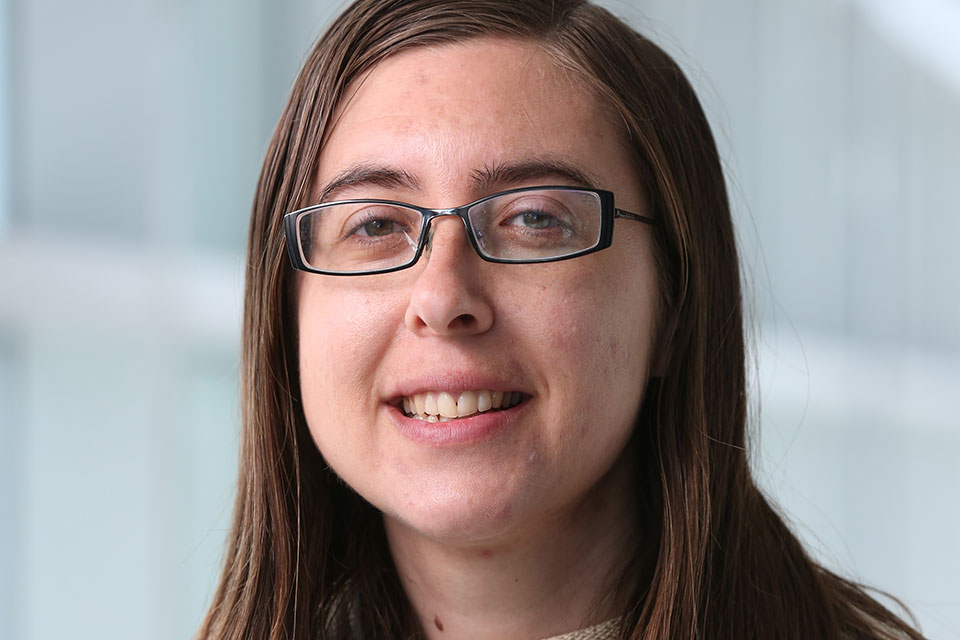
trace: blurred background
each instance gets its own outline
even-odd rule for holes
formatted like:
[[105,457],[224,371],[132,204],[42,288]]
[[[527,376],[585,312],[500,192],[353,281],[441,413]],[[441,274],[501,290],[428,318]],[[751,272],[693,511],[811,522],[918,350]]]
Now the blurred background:
[[[198,625],[213,590],[232,504],[238,440],[238,344],[245,228],[260,160],[299,64],[312,41],[344,3],[323,1],[211,0],[0,0],[0,638],[32,640],[67,638],[188,638]],[[753,340],[752,394],[758,432],[754,460],[758,475],[820,559],[846,574],[899,595],[913,608],[930,638],[960,638],[960,157],[960,0],[611,0],[603,3],[674,53],[699,89],[724,154],[742,247]]]

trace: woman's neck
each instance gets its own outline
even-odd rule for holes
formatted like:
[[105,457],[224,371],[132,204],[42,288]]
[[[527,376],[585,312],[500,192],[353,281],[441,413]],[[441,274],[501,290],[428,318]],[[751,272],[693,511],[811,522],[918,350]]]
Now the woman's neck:
[[624,603],[611,597],[622,577],[622,572],[636,553],[640,534],[630,453],[626,451],[611,471],[575,505],[563,512],[485,544],[455,545],[425,537],[393,518],[385,518],[387,537],[400,580],[428,638],[547,638],[615,618],[622,612]]

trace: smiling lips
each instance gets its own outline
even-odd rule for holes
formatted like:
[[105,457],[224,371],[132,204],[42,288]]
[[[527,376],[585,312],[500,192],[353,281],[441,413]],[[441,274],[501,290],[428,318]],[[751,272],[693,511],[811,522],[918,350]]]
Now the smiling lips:
[[444,392],[428,392],[402,398],[403,409],[407,416],[430,422],[444,422],[486,411],[507,409],[519,403],[525,395],[520,392],[509,392],[485,390],[472,391],[468,390],[455,394]]

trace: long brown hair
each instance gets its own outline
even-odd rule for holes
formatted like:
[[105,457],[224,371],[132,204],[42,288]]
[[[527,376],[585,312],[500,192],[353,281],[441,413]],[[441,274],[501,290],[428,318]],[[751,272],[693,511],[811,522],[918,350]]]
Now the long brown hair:
[[754,482],[746,455],[747,411],[744,336],[738,259],[725,185],[715,144],[698,100],[679,68],[661,49],[603,9],[582,0],[358,0],[337,19],[309,54],[270,144],[258,184],[250,225],[243,328],[243,433],[234,521],[220,583],[198,637],[206,639],[293,638],[402,638],[422,635],[390,559],[379,514],[333,475],[318,452],[307,429],[300,404],[292,278],[281,231],[281,215],[307,204],[318,160],[336,108],[347,86],[384,58],[406,49],[488,36],[536,41],[558,64],[581,77],[618,118],[653,212],[662,222],[655,232],[664,311],[661,330],[669,355],[663,376],[650,384],[632,445],[641,474],[637,509],[657,534],[656,545],[639,549],[622,582],[630,605],[623,613],[623,637],[636,639],[749,638],[918,638],[922,636],[857,585],[816,565]]

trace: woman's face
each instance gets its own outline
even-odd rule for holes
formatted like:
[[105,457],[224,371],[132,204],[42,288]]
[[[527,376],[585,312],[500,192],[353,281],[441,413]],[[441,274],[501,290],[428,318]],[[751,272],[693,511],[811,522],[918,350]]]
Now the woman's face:
[[[633,221],[618,219],[611,248],[579,258],[555,263],[510,265],[485,262],[473,251],[459,217],[441,217],[432,222],[433,238],[417,264],[400,272],[356,278],[300,274],[297,303],[301,389],[306,419],[315,442],[333,470],[395,523],[436,539],[465,542],[491,542],[549,522],[593,497],[624,449],[640,405],[654,346],[657,287],[650,227]],[[619,130],[591,94],[533,44],[480,38],[463,44],[413,49],[384,60],[347,93],[319,162],[316,193],[347,173],[351,177],[325,199],[384,198],[434,208],[452,208],[505,189],[538,185],[592,186],[614,191],[618,208],[645,214],[646,206]],[[404,404],[448,392],[455,401],[465,390],[464,407],[486,395],[521,398],[516,406],[479,412],[447,422],[429,422],[405,415]],[[593,184],[577,185],[565,167],[586,175]]]

